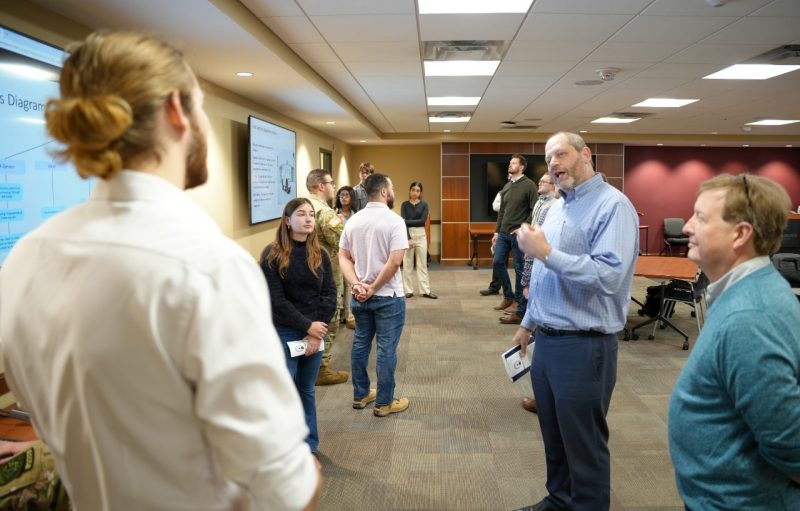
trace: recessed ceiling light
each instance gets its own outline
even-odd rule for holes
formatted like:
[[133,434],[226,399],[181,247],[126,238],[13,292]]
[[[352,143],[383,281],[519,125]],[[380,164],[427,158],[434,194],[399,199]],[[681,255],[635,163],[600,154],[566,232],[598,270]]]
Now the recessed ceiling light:
[[438,14],[507,13],[527,13],[533,0],[495,0],[488,2],[485,0],[419,0],[419,14]]
[[600,123],[617,124],[621,124],[634,122],[640,120],[640,118],[632,118],[610,117],[601,117],[590,122],[593,123]]
[[425,76],[492,76],[495,72],[500,62],[499,60],[486,61],[482,61],[461,60],[461,61],[424,61]]
[[699,101],[698,99],[684,99],[662,98],[650,98],[632,106],[637,107],[664,108],[675,108],[680,107]]
[[335,125],[335,121],[326,121],[326,124],[329,125]]
[[706,147],[706,144],[700,144],[700,147]]
[[359,142],[363,143],[367,141],[365,140],[359,140]]
[[786,144],[785,147],[789,147],[787,148],[793,147],[792,144]]
[[236,76],[243,77],[250,77],[254,76],[254,73],[250,72],[243,71],[241,72],[235,72]]
[[743,144],[742,147],[750,147],[749,144]]
[[750,123],[746,123],[746,125],[757,126],[780,126],[800,122],[800,120],[771,119],[764,119]]
[[452,131],[448,129],[444,129],[443,132],[445,133],[449,133]]
[[579,133],[588,133],[588,131],[586,130],[580,130]]
[[663,146],[663,143],[657,143],[657,146]]
[[713,131],[709,134],[713,135],[717,135],[718,133],[717,131]]
[[458,117],[437,117],[429,116],[429,122],[434,123],[449,123],[464,122],[468,122],[471,118],[470,116]]
[[430,106],[460,106],[464,105],[469,106],[477,105],[480,101],[481,97],[472,97],[450,96],[446,96],[442,97],[427,97],[427,104]]
[[800,69],[800,65],[780,65],[758,64],[736,64],[710,75],[704,77],[704,79],[759,80],[763,80],[767,79]]

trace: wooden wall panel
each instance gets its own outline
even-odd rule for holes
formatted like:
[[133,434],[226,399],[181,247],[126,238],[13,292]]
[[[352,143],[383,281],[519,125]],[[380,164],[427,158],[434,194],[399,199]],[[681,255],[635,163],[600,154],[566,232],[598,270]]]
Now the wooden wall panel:
[[505,143],[483,142],[479,142],[477,143],[470,143],[470,154],[481,153],[486,153],[491,154],[496,153],[500,154],[505,153],[510,153],[531,154],[533,150],[533,143]]
[[614,155],[597,155],[597,166],[596,170],[604,173],[609,178],[613,177],[618,178],[622,178],[624,173],[624,167],[623,163],[624,157],[621,155],[618,156]]
[[624,144],[602,143],[597,143],[594,153],[600,155],[617,155],[622,156],[624,153]]
[[469,178],[455,177],[442,177],[442,199],[469,199]]
[[450,155],[444,154],[442,157],[442,177],[451,176],[460,176],[469,177],[469,155]]
[[469,223],[443,223],[441,227],[442,231],[442,259],[469,259],[469,244],[470,240],[469,235]]
[[470,200],[444,200],[442,203],[442,222],[469,222],[469,214]]
[[621,178],[610,177],[609,179],[608,177],[608,183],[624,193],[623,186],[623,179]]
[[442,143],[442,154],[469,154],[469,143]]

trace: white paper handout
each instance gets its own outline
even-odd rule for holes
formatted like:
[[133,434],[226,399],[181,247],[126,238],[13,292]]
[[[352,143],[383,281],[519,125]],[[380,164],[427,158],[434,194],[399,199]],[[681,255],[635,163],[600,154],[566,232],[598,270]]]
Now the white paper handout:
[[521,347],[517,345],[506,351],[501,356],[505,369],[510,379],[515,382],[529,371],[531,366],[534,348],[534,337],[530,335],[526,352],[524,357],[520,355]]
[[[308,341],[304,340],[299,340],[295,341],[288,341],[287,344],[290,354],[291,358],[293,358],[305,354],[308,345]],[[320,342],[319,352],[323,352],[325,348],[325,343],[324,339]]]

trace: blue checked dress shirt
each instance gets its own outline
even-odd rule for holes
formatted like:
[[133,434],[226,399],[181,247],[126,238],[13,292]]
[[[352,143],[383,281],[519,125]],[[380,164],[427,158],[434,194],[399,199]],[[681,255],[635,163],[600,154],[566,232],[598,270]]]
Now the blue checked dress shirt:
[[536,259],[532,270],[528,305],[521,326],[531,330],[537,325],[564,330],[594,330],[606,333],[616,333],[623,329],[627,316],[632,278],[638,250],[638,215],[627,197],[597,174],[571,191],[560,191],[564,200],[554,201],[542,226],[546,237],[553,250],[546,262]]

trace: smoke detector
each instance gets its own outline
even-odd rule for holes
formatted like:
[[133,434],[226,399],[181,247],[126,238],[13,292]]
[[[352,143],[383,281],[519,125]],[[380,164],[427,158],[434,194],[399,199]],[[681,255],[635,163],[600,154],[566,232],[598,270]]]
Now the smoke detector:
[[615,76],[622,70],[618,68],[602,68],[595,71],[601,80],[605,82],[614,80]]
[[725,0],[706,0],[706,3],[712,7],[719,7],[725,4]]

